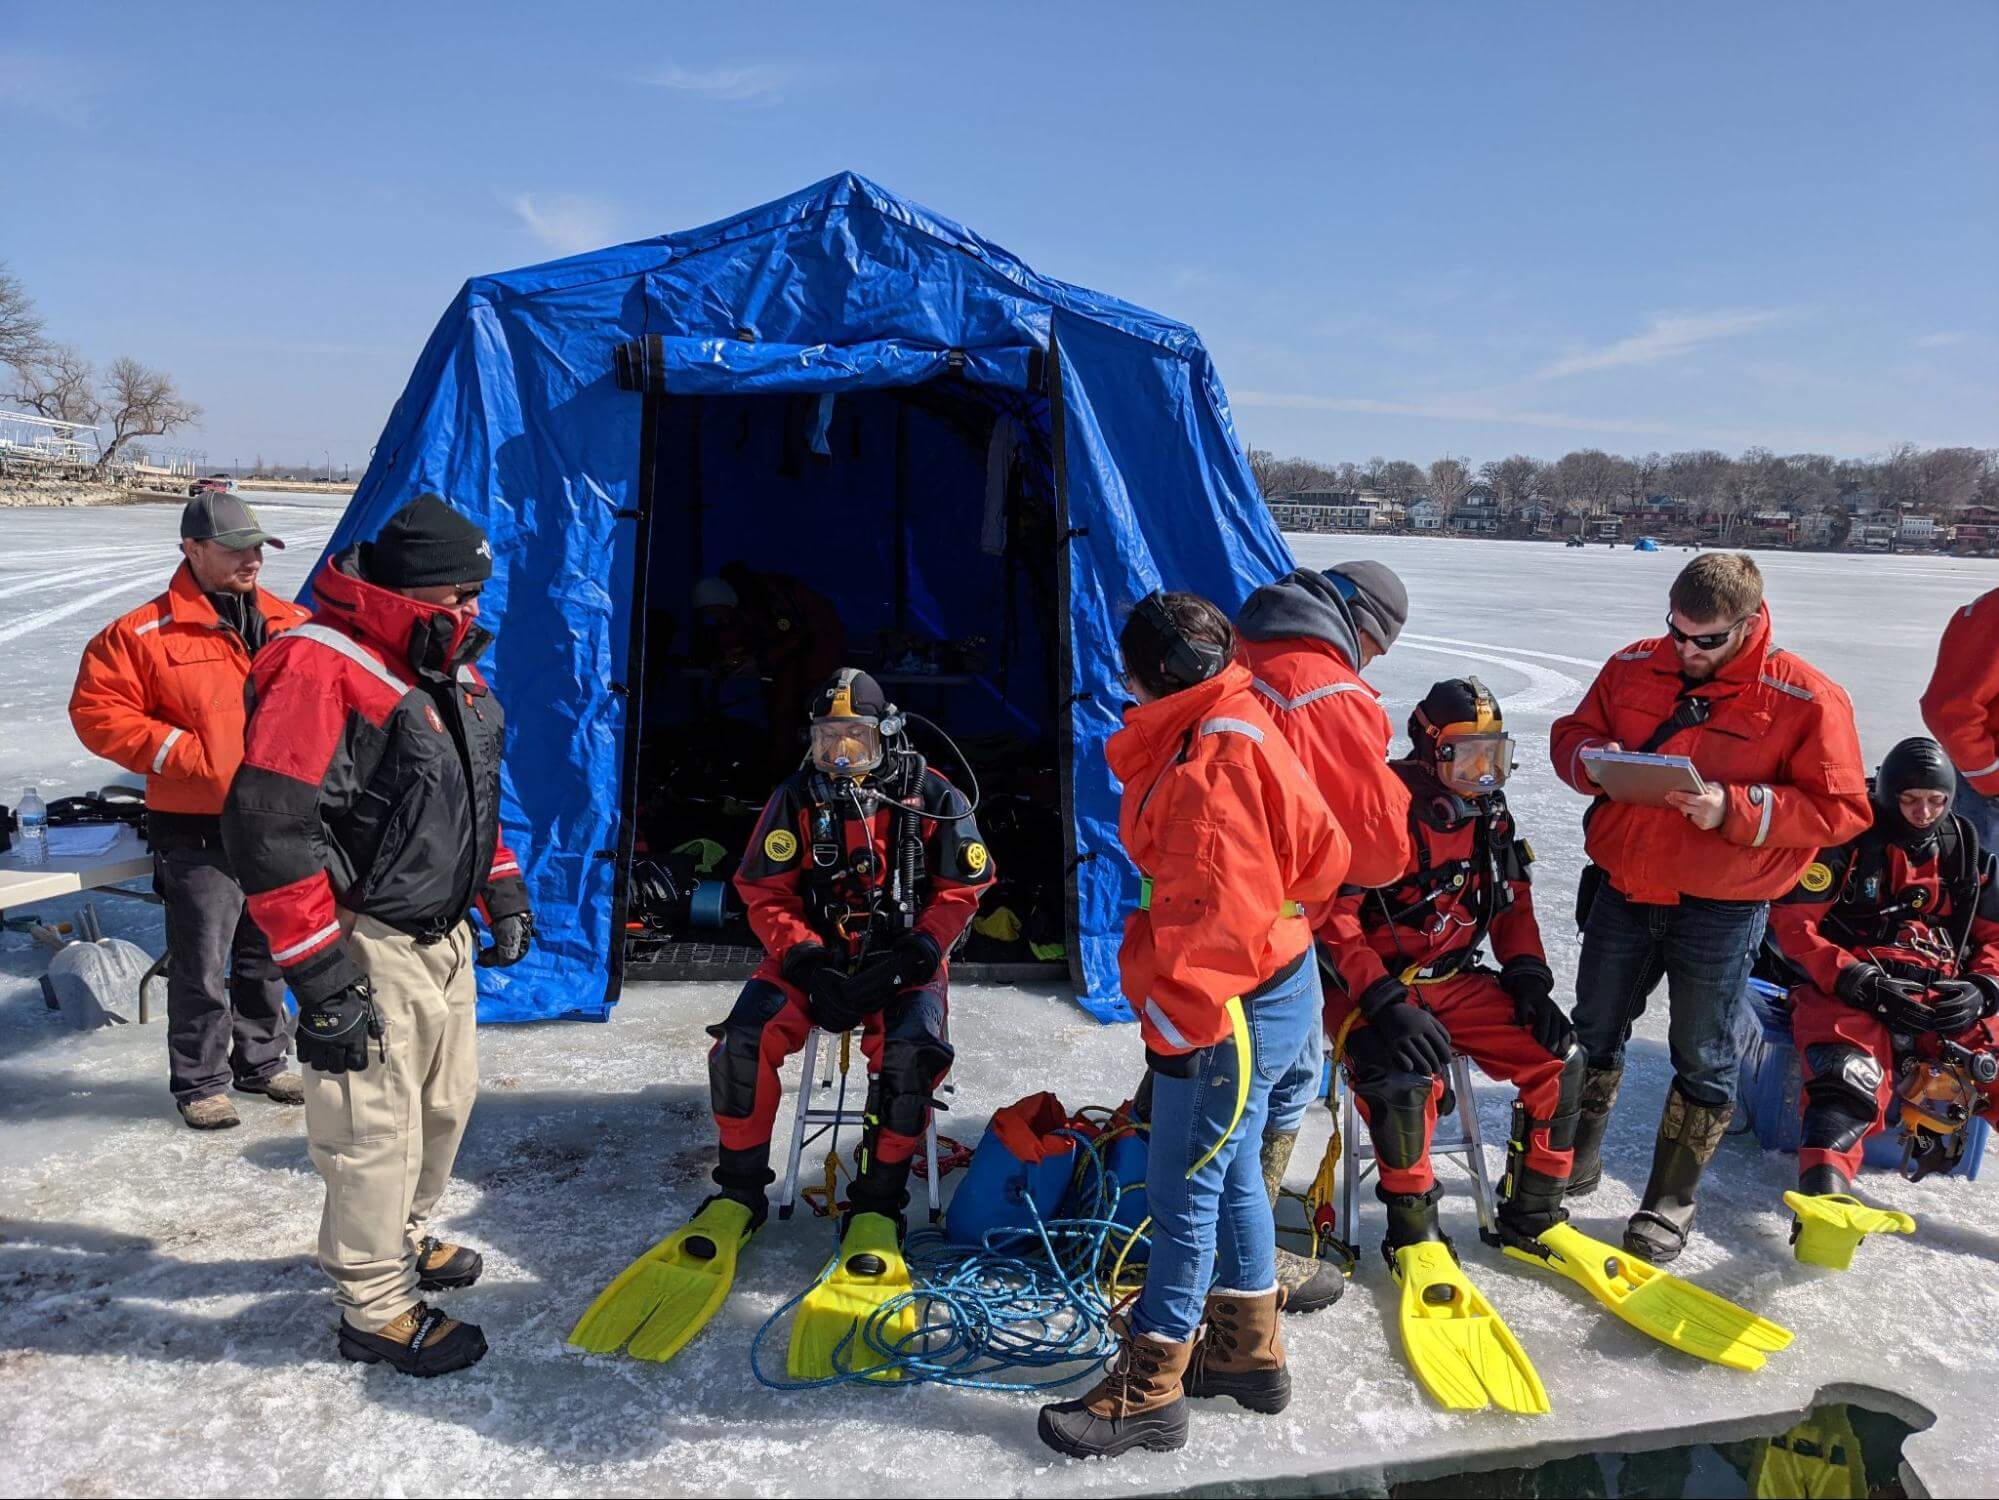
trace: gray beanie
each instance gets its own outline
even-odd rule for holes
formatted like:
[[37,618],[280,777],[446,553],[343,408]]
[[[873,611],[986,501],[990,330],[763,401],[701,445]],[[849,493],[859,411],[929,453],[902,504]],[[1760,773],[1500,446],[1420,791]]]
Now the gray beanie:
[[1393,646],[1408,620],[1408,595],[1405,585],[1392,569],[1377,561],[1364,560],[1338,564],[1326,571],[1329,576],[1344,580],[1352,589],[1346,600],[1357,624],[1386,651]]

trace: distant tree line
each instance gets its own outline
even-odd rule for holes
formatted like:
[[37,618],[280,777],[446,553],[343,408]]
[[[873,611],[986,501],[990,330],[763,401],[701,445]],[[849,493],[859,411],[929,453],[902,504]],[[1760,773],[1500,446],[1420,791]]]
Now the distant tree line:
[[1572,451],[1553,461],[1517,454],[1472,465],[1468,458],[1444,457],[1423,468],[1407,460],[1325,463],[1252,448],[1247,458],[1265,499],[1314,490],[1372,493],[1404,505],[1427,497],[1451,513],[1479,486],[1505,518],[1538,501],[1572,516],[1642,508],[1650,497],[1662,495],[1685,501],[1700,516],[1727,521],[1765,510],[1801,514],[1828,509],[1909,509],[1948,519],[1972,503],[1999,506],[1999,450],[1964,447],[1921,448],[1905,442],[1884,455],[1843,460],[1816,453],[1781,455],[1757,446],[1734,457],[1712,448],[1626,457],[1591,448]]
[[200,421],[203,408],[181,395],[174,377],[125,355],[115,359],[101,372],[74,346],[49,339],[44,321],[22,282],[0,262],[0,400],[39,415],[92,428],[108,427],[109,435],[101,443],[96,467],[108,471],[136,438],[166,435]]

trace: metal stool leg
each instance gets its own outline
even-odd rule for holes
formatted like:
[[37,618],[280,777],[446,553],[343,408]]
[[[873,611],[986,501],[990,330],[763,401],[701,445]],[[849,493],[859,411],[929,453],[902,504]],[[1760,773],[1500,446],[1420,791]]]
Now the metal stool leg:
[[810,1102],[822,1032],[815,1026],[809,1032],[802,1054],[800,1085],[795,1106],[793,1128],[786,1171],[780,1191],[778,1203],[778,1216],[783,1221],[792,1216],[798,1189],[799,1169],[807,1135]]
[[1463,1138],[1461,1147],[1472,1182],[1473,1192],[1481,1233],[1490,1236],[1496,1229],[1494,1193],[1485,1158],[1470,1060],[1461,1054],[1454,1054],[1452,1067],[1454,1086],[1457,1092]]
[[1338,1112],[1344,1145],[1338,1231],[1358,1256],[1360,1245],[1358,1230],[1358,1206],[1362,1151],[1372,1158],[1372,1144],[1361,1123],[1352,1089],[1340,1071],[1336,1069],[1333,1086],[1338,1099]]

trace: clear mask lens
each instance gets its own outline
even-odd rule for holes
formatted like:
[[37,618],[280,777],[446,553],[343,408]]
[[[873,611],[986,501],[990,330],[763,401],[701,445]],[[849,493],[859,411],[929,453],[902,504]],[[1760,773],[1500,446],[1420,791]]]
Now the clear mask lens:
[[857,775],[876,769],[883,757],[882,737],[878,726],[873,720],[851,718],[814,720],[810,733],[810,751],[813,764],[822,771],[837,775]]
[[1507,735],[1500,733],[1447,736],[1440,745],[1438,752],[1438,778],[1447,788],[1465,796],[1478,796],[1502,788],[1515,766],[1515,742]]

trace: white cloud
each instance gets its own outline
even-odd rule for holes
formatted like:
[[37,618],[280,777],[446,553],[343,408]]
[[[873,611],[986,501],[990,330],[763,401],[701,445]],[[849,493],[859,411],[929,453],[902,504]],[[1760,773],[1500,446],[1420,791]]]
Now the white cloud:
[[1914,337],[1911,341],[1912,347],[1919,349],[1933,349],[1949,347],[1964,344],[1971,340],[1972,335],[1964,331],[1938,331]]
[[657,87],[720,102],[772,104],[782,100],[785,88],[799,76],[799,69],[790,64],[755,63],[751,64],[721,64],[703,67],[669,64],[650,75],[646,81]]
[[1727,311],[1706,313],[1654,315],[1646,331],[1599,348],[1579,350],[1556,360],[1536,373],[1543,379],[1617,368],[1653,365],[1688,354],[1703,345],[1760,330],[1782,320],[1786,314],[1778,311]]
[[559,194],[540,199],[525,190],[503,200],[527,233],[543,246],[559,255],[569,255],[615,242],[616,211],[609,205],[586,196]]

